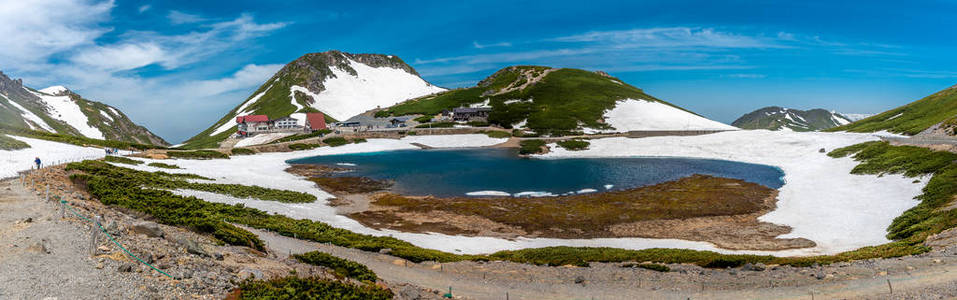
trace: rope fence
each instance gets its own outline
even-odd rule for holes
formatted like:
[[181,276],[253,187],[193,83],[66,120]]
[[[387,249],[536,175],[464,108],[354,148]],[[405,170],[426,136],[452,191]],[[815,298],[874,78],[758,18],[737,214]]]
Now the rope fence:
[[[59,195],[55,195],[51,198],[49,184],[46,184],[45,201],[54,201],[58,204],[59,216],[60,219],[65,219],[65,214],[68,211],[78,219],[90,225],[91,227],[91,237],[90,250],[91,256],[95,256],[97,248],[99,234],[104,234],[108,239],[112,243],[133,259],[166,276],[171,279],[176,279],[175,277],[145,261],[130,251],[115,238],[102,224],[100,216],[94,215],[90,217],[85,216]],[[20,172],[20,177],[19,182],[23,188],[31,187],[36,193],[36,181],[32,177],[28,185],[26,178],[31,174],[39,170],[29,170],[31,171]]]

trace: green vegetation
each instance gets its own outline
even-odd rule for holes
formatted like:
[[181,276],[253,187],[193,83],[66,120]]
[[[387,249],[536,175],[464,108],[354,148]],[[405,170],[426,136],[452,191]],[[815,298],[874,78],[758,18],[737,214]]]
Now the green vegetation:
[[[617,101],[625,99],[641,99],[669,104],[644,93],[641,89],[622,83],[619,79],[577,69],[554,69],[536,66],[517,66],[502,69],[482,81],[475,87],[453,90],[407,101],[380,112],[382,116],[415,114],[434,115],[442,111],[484,102],[487,98],[492,109],[487,122],[507,128],[523,120],[527,120],[526,126],[539,132],[546,133],[556,130],[572,131],[578,129],[581,125],[597,129],[607,128],[608,125],[598,122],[605,112],[614,107]],[[518,88],[523,84],[546,71],[550,71],[543,79],[522,89]],[[508,101],[518,99],[527,101]]]
[[323,136],[332,132],[332,130],[328,129],[322,129],[309,133],[301,134],[297,134],[281,138],[270,142],[270,144],[282,143],[286,142],[297,141],[310,138],[319,137]]
[[488,131],[484,132],[488,137],[493,138],[509,138],[512,136],[509,132],[501,131]]
[[229,155],[218,151],[212,150],[194,150],[192,151],[168,151],[167,154],[170,158],[191,159],[228,159]]
[[415,128],[452,128],[453,126],[457,124],[453,122],[436,122],[432,123],[422,124],[415,126]]
[[309,144],[299,143],[296,143],[286,146],[291,150],[297,151],[302,150],[308,150],[320,147],[323,145],[319,144]]
[[910,135],[916,134],[934,125],[957,115],[957,88],[951,87],[921,99],[862,120],[846,125],[829,129],[829,131],[872,132],[883,130]]
[[0,150],[16,150],[30,148],[30,145],[26,143],[16,139],[0,134]]
[[254,155],[256,152],[254,150],[246,148],[234,148],[232,149],[231,150],[231,155]]
[[109,162],[119,163],[133,165],[137,165],[142,164],[145,162],[137,160],[136,160],[121,156],[117,156],[109,155],[104,158],[104,161]]
[[170,169],[180,169],[180,167],[176,165],[162,163],[156,162],[152,162],[154,163],[149,163],[148,166],[161,168]]
[[488,127],[489,125],[489,123],[488,122],[476,121],[471,121],[466,123],[468,124],[466,125],[473,127]]
[[353,140],[352,138],[352,143],[356,144],[368,142],[367,141],[365,138],[354,138]]
[[365,266],[356,262],[336,257],[326,253],[313,251],[298,255],[293,256],[298,260],[304,263],[328,268],[333,270],[338,276],[352,278],[361,281],[366,281],[374,283],[378,278],[376,274]]
[[641,268],[661,272],[668,272],[671,270],[668,266],[660,264],[646,263],[628,263],[621,266],[627,268]]
[[299,278],[295,276],[291,276],[283,278],[261,281],[247,281],[240,284],[241,299],[300,299],[323,300],[383,300],[392,299],[394,295],[391,291],[372,284],[356,284],[317,278]]
[[326,144],[332,147],[336,147],[344,145],[349,144],[348,140],[342,137],[331,137],[322,140],[322,143]]
[[432,121],[433,115],[424,115],[413,119],[413,120],[420,123],[428,123]]
[[565,149],[572,151],[577,151],[586,150],[590,144],[588,141],[582,140],[564,140],[557,142],[557,145]]
[[534,139],[532,140],[522,140],[520,143],[520,149],[519,153],[524,155],[533,154],[544,153],[543,147],[545,147],[545,141],[541,140]]

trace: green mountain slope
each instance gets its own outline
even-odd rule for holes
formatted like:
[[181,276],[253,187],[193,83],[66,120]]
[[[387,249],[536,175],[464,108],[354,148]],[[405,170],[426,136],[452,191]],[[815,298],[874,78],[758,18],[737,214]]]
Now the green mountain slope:
[[914,135],[935,125],[957,116],[957,84],[919,100],[858,121],[847,125],[833,128],[828,131],[872,132],[884,130],[907,135]]
[[13,130],[25,129],[90,138],[150,145],[166,146],[168,143],[145,128],[134,123],[120,110],[100,102],[89,100],[63,87],[53,87],[43,90],[37,90],[24,86],[21,80],[13,80],[0,72],[0,127]]
[[539,66],[512,66],[499,70],[473,87],[457,89],[404,102],[377,113],[377,117],[418,114],[433,115],[462,106],[477,105],[488,105],[493,109],[488,119],[489,123],[509,128],[525,120],[525,127],[542,133],[557,131],[575,131],[583,128],[606,129],[611,128],[604,121],[605,113],[615,107],[618,101],[626,99],[640,99],[661,103],[683,110],[678,107],[647,94],[641,90],[603,72],[592,72],[578,69],[554,68]]
[[849,118],[837,113],[822,109],[800,110],[772,106],[770,107],[765,107],[744,115],[733,122],[732,125],[739,128],[746,129],[789,130],[796,131],[817,131],[851,123]]

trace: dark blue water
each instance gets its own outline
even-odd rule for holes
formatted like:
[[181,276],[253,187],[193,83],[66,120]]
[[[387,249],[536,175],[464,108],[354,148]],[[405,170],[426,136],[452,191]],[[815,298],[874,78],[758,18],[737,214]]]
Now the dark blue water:
[[310,157],[288,161],[295,164],[316,164],[354,168],[355,170],[337,176],[355,176],[394,180],[394,191],[406,195],[460,196],[477,191],[502,191],[512,194],[531,191],[561,194],[588,189],[606,191],[606,185],[613,185],[612,190],[619,190],[654,184],[681,178],[694,174],[702,174],[740,179],[777,189],[783,185],[783,171],[771,166],[719,160],[680,158],[652,158],[646,157],[614,158],[534,159],[520,158],[513,149],[469,149],[465,150],[405,150]]

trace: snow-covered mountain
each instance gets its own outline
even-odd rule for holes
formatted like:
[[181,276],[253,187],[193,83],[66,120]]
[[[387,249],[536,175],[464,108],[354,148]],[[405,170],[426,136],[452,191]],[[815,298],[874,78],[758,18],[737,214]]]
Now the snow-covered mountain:
[[376,54],[352,54],[333,50],[325,52],[307,54],[289,63],[263,84],[260,88],[211,126],[186,142],[185,147],[214,147],[236,130],[234,120],[236,116],[252,114],[266,114],[272,119],[296,113],[321,112],[327,115],[327,121],[343,120],[378,107],[387,107],[408,99],[444,91],[445,89],[433,85],[422,79],[414,69],[396,56]]
[[554,68],[542,66],[512,66],[501,69],[480,82],[474,87],[458,89],[410,100],[376,113],[379,116],[394,115],[432,115],[459,107],[487,106],[492,108],[487,122],[507,128],[527,128],[540,133],[576,131],[593,132],[620,132],[650,130],[733,130],[737,128],[705,118],[678,106],[656,98],[604,72],[565,68]]
[[849,117],[832,111],[821,109],[801,110],[773,106],[769,107],[765,107],[744,115],[733,122],[732,125],[743,129],[759,129],[780,130],[803,131],[817,131],[848,124],[854,122]]
[[165,141],[145,128],[134,123],[118,109],[99,102],[88,100],[62,86],[54,86],[39,90],[24,86],[21,79],[12,80],[0,71],[0,127],[11,129],[28,129],[79,136],[97,139],[123,141],[143,144],[168,145]]

